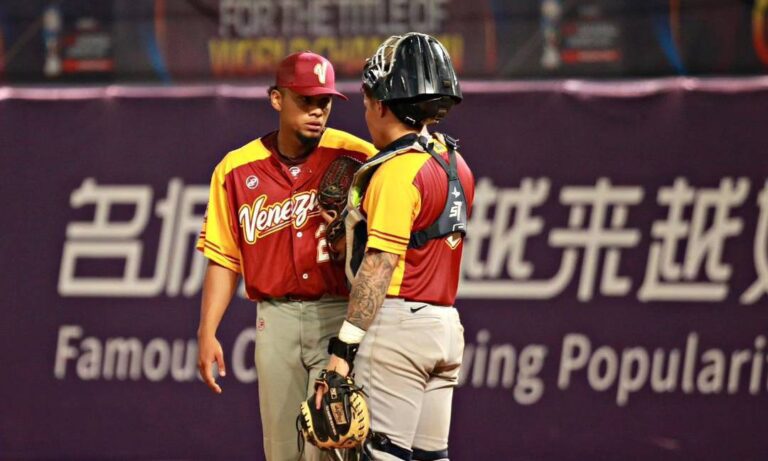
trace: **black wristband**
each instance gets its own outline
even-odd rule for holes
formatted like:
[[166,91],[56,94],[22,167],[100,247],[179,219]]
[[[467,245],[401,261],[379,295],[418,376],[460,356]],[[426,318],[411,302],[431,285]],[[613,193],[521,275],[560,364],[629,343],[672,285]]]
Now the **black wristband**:
[[328,349],[328,353],[335,355],[345,360],[350,366],[352,365],[359,347],[359,344],[348,344],[342,341],[337,337],[333,337],[329,340]]

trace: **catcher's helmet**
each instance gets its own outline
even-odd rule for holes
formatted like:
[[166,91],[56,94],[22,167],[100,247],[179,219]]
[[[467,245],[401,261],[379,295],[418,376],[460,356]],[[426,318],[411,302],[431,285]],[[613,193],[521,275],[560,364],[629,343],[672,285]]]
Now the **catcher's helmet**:
[[414,126],[440,121],[453,106],[463,100],[458,80],[449,55],[441,43],[433,37],[425,34],[412,32],[402,36],[393,36],[384,41],[373,56],[366,61],[363,73],[363,83],[370,91],[374,98],[386,102],[398,118],[405,123]]

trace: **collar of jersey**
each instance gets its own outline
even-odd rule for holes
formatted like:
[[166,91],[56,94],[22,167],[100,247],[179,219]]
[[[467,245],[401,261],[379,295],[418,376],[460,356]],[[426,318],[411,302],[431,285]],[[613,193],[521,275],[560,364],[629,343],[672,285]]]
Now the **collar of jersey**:
[[399,138],[392,142],[386,146],[377,154],[369,159],[366,163],[373,162],[378,159],[392,152],[397,151],[412,145],[417,142],[418,134],[414,133],[410,133]]

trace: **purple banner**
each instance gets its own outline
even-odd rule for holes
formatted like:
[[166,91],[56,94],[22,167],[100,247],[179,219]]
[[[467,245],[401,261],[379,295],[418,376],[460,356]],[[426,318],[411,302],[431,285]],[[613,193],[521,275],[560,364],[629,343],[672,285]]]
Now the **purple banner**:
[[[679,80],[618,83],[467,83],[465,100],[439,129],[456,137],[477,181],[475,205],[465,249],[459,304],[467,342],[460,384],[455,396],[450,448],[453,460],[531,460],[634,459],[759,460],[768,456],[768,362],[768,163],[766,159],[768,90],[765,80]],[[204,260],[191,249],[207,202],[207,184],[214,165],[228,151],[276,128],[277,118],[264,97],[264,88],[221,87],[0,89],[0,143],[4,212],[0,361],[7,375],[0,385],[0,459],[263,459],[254,360],[255,305],[238,298],[225,316],[220,333],[230,371],[217,397],[197,379],[195,338]],[[335,104],[330,125],[367,137],[359,99]]]

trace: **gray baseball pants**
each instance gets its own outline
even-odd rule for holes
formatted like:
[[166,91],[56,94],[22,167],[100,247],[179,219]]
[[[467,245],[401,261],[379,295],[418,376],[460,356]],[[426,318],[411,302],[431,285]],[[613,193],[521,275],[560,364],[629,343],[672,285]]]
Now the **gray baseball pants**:
[[[355,362],[356,384],[362,385],[368,396],[367,400],[371,415],[371,429],[386,435],[392,443],[409,450],[416,448],[425,451],[447,450],[451,413],[452,393],[457,384],[464,346],[463,329],[456,308],[437,306],[394,298],[387,298],[362,341]],[[396,456],[373,450],[374,459],[384,461],[400,461]]]
[[[314,380],[328,362],[327,346],[329,338],[337,335],[347,311],[347,300],[340,298],[324,298],[314,301],[265,300],[259,303],[257,310],[257,326],[255,356],[258,379],[259,402],[263,432],[264,448],[267,461],[298,461],[296,420],[301,402],[314,394]],[[321,451],[312,445],[307,443],[303,460],[308,461],[318,461],[325,458]]]

